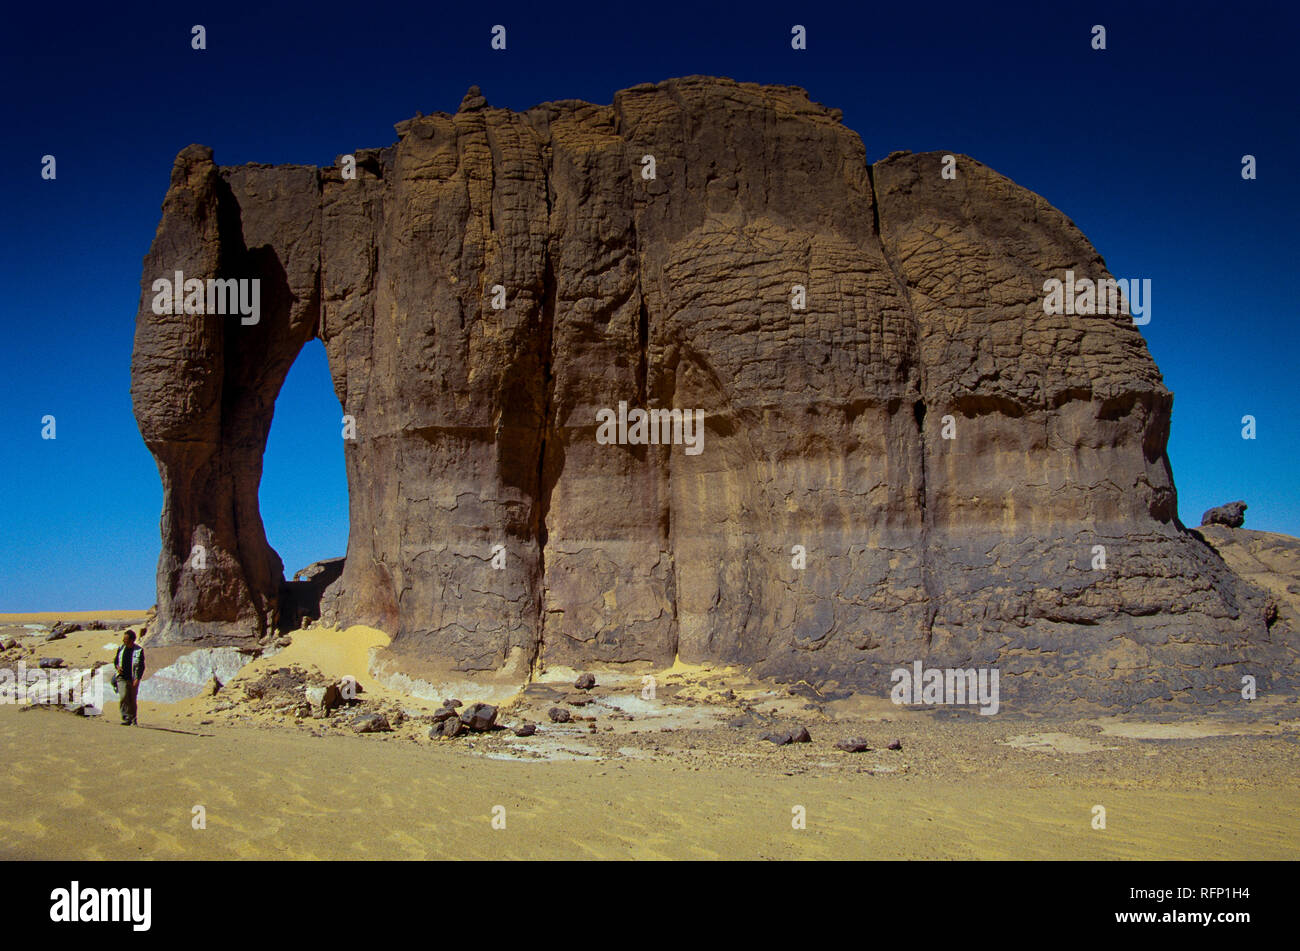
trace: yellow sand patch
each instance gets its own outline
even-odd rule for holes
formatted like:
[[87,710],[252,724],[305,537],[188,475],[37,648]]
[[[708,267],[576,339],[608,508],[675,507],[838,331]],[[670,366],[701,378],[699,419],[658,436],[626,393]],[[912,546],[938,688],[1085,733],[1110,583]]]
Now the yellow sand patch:
[[373,687],[377,687],[370,673],[371,651],[387,646],[391,640],[384,632],[363,625],[355,625],[345,629],[317,627],[292,632],[290,645],[269,656],[259,658],[246,666],[231,682],[258,678],[268,671],[293,665],[309,668],[314,667],[327,677],[338,679],[348,676],[355,678],[367,691],[374,692]]
[[659,672],[658,676],[662,679],[674,676],[692,677],[699,678],[709,677],[734,676],[738,675],[737,669],[732,667],[718,667],[702,664],[693,664],[682,661],[680,656],[675,656],[673,665]]

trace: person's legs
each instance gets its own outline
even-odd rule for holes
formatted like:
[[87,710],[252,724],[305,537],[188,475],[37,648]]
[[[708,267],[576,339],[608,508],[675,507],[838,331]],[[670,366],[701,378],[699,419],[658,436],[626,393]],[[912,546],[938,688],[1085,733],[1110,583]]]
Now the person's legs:
[[136,687],[128,681],[124,681],[122,696],[120,703],[120,711],[123,724],[136,724],[137,708]]

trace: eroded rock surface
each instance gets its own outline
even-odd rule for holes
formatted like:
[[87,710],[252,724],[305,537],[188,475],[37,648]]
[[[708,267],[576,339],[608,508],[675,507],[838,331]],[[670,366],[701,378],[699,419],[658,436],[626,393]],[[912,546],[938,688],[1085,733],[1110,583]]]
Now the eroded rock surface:
[[[494,107],[474,88],[458,110],[399,122],[396,146],[355,152],[356,178],[337,167],[216,167],[211,151],[194,145],[179,154],[145,271],[133,366],[134,409],[165,486],[156,639],[235,644],[266,637],[277,625],[283,568],[263,533],[256,495],[275,396],[298,350],[314,335],[325,342],[337,396],[357,431],[345,445],[351,535],[343,575],[323,594],[325,620],[373,624],[394,634],[393,654],[421,663],[521,678],[545,664],[716,662],[743,664],[765,675],[888,693],[890,669],[922,658],[928,666],[999,666],[1004,702],[1068,698],[1123,704],[1170,696],[1210,701],[1236,695],[1243,672],[1265,685],[1295,677],[1291,628],[1266,624],[1267,598],[1178,522],[1166,444],[1173,401],[1129,316],[1047,316],[1042,284],[1066,271],[1108,278],[1101,256],[1057,209],[974,160],[958,155],[956,180],[940,177],[942,155],[897,153],[870,166],[862,140],[802,90],[695,77],[624,89],[606,106],[563,100],[518,113]],[[151,282],[173,273],[262,279],[262,320],[252,327],[233,317],[153,314]],[[599,444],[596,413],[626,405],[704,410],[703,448]],[[795,284],[806,289],[806,308],[791,307]],[[207,567],[192,568],[194,545],[204,546]]]

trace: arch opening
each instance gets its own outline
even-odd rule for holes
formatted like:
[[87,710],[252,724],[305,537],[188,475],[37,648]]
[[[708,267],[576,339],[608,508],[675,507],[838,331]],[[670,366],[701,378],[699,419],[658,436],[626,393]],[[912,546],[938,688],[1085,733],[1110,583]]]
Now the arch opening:
[[342,409],[334,391],[324,344],[314,337],[305,344],[292,365],[279,392],[264,453],[259,503],[268,542],[284,566],[277,627],[281,632],[297,629],[307,620],[319,619],[324,590],[342,575],[349,531],[349,500],[342,434]]

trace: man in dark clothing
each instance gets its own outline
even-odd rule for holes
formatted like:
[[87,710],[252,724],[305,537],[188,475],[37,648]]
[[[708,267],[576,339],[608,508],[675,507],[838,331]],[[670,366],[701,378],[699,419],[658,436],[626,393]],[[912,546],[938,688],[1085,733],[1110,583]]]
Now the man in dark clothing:
[[137,725],[137,692],[145,669],[144,650],[134,644],[136,636],[134,630],[127,630],[123,636],[122,647],[118,650],[115,660],[115,675],[112,681],[120,697],[119,705],[123,725]]

